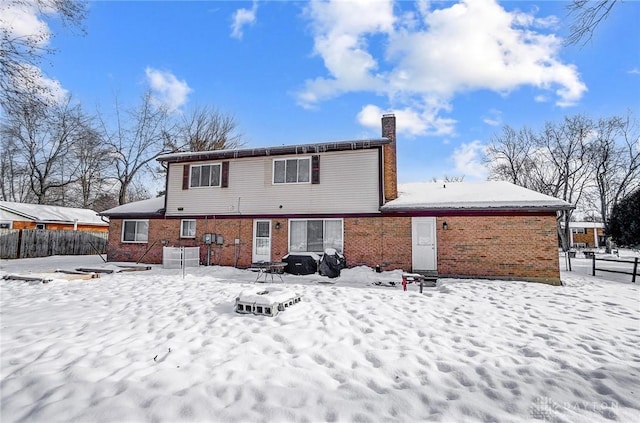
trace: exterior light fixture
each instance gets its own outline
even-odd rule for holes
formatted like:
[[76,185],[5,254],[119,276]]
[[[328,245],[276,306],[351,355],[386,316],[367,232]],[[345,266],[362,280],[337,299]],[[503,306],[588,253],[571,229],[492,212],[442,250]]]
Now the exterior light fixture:
[[443,230],[448,230],[448,225],[446,221],[444,221],[442,225]]
[[281,227],[281,226],[280,222],[276,222],[275,227],[275,229],[280,229]]

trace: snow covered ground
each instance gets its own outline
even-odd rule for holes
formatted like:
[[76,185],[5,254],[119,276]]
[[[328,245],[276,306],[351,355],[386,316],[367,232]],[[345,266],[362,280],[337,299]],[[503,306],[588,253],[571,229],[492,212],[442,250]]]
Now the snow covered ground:
[[[181,271],[155,267],[150,271],[112,274],[88,281],[54,281],[47,284],[0,280],[0,420],[5,421],[214,421],[218,422],[421,421],[640,421],[640,293],[637,285],[563,271],[563,287],[509,281],[445,280],[419,294],[414,284],[404,293],[400,285],[400,272],[376,273],[367,268],[346,269],[333,285],[324,277],[283,275],[284,286],[302,295],[302,301],[274,318],[234,313],[234,299],[243,290],[254,286],[255,273],[222,267],[189,268],[183,280]],[[102,265],[98,256],[0,261],[0,274]],[[397,287],[372,286],[375,281],[396,281]]]

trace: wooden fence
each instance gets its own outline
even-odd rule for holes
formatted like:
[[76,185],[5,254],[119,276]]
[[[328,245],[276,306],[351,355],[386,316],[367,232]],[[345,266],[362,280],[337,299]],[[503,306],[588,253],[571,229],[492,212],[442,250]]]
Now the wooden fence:
[[[639,261],[638,257],[634,257],[633,261],[602,258],[596,258],[595,254],[591,255],[592,263],[592,275],[596,277],[596,270],[600,271],[620,274],[631,275],[632,277],[631,283],[635,283],[638,274],[639,266]],[[633,270],[629,271],[628,269],[623,270],[617,269],[596,267],[596,261],[606,262],[621,263],[625,263],[628,267],[632,267]]]
[[108,234],[103,232],[96,232],[61,230],[0,230],[0,259],[45,257],[55,255],[84,255],[102,253],[106,252]]

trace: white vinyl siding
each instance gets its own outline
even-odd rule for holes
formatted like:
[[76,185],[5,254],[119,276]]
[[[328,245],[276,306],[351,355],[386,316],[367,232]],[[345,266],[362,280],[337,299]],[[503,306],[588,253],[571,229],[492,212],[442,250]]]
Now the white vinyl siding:
[[146,243],[148,240],[148,229],[149,225],[148,220],[123,220],[122,227],[122,243]]
[[[232,159],[229,169],[229,179],[234,182],[226,189],[203,188],[182,190],[182,163],[171,164],[169,175],[166,216],[258,214],[379,213],[379,176],[378,149],[365,150],[330,152],[321,154],[320,169],[322,180],[320,184],[303,183],[273,184],[274,156]],[[299,157],[293,156],[282,156],[283,159]]]

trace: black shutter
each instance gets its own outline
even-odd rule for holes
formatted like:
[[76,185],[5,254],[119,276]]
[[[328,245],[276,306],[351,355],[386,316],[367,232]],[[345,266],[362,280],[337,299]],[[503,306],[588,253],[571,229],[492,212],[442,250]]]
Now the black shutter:
[[224,161],[222,162],[221,173],[221,187],[226,189],[229,185],[229,161]]
[[188,190],[189,188],[190,170],[190,166],[189,164],[185,164],[183,168],[183,172],[182,189],[184,190]]
[[312,171],[311,180],[312,184],[320,184],[320,155],[313,155],[312,158],[311,162],[312,166]]

